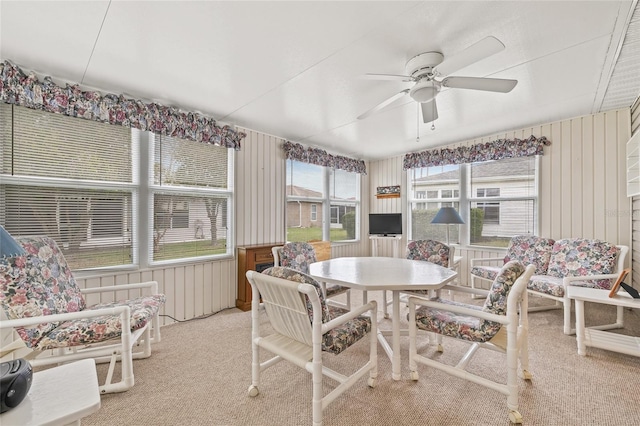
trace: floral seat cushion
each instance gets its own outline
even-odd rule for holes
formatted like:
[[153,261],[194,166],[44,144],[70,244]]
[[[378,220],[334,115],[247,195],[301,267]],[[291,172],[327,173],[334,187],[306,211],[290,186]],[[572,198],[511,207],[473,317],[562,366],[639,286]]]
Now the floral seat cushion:
[[437,264],[441,266],[448,267],[449,265],[450,249],[446,244],[433,240],[415,240],[417,241],[412,241],[407,244],[407,251],[406,258],[412,260],[422,260]]
[[309,264],[316,262],[316,256],[314,247],[310,244],[306,242],[292,242],[290,243],[286,243],[278,252],[280,266],[286,267],[300,271],[306,274],[309,274]]
[[533,264],[536,268],[533,274],[546,274],[555,241],[553,239],[529,235],[518,235],[511,238],[504,260],[504,264],[512,260],[516,260],[526,265]]
[[[420,329],[463,340],[478,342],[486,342],[495,336],[501,328],[501,324],[493,321],[485,320],[472,316],[454,313],[441,309],[422,306],[416,310],[416,324]],[[522,263],[515,261],[510,261],[501,268],[500,272],[494,281],[483,306],[470,305],[440,298],[434,300],[443,304],[461,306],[492,313],[499,315],[506,315],[506,305],[509,292],[520,275],[524,272],[525,268]]]
[[326,289],[326,298],[330,298],[339,294],[341,294],[349,290],[349,288],[347,287],[342,286],[338,285],[328,285]]
[[[366,335],[371,329],[371,318],[363,316],[359,316],[331,330],[323,335],[322,350],[336,354],[340,353]],[[340,308],[327,305],[320,285],[315,279],[304,273],[290,268],[279,266],[275,266],[265,270],[261,273],[271,276],[301,283],[310,284],[315,287],[320,300],[322,312],[322,323],[327,323],[333,318],[344,314],[350,311]],[[313,312],[311,303],[305,295],[309,318],[311,323],[313,320]]]
[[[608,274],[616,273],[617,259],[620,249],[614,245],[607,242],[595,239],[587,239],[573,238],[569,239],[558,240],[554,245],[548,268],[547,275],[560,278],[569,277]],[[615,280],[606,280],[595,281],[595,285],[599,288],[609,290]]]
[[[83,345],[100,342],[119,337],[122,329],[119,315],[107,315],[98,317],[63,322],[40,340],[34,349],[43,350],[69,346]],[[129,306],[131,311],[131,331],[142,328],[152,319],[166,300],[165,295],[160,294],[123,301],[103,303],[90,307],[84,311],[121,306]]]
[[[165,295],[159,294],[125,301],[101,303],[87,308],[85,300],[58,245],[51,237],[19,237],[15,240],[25,249],[26,255],[0,258],[0,301],[7,317],[13,319],[81,311],[127,305],[131,311],[131,331],[144,327],[165,302]],[[82,345],[100,342],[121,336],[121,327],[119,315],[107,315],[99,317],[78,319],[74,321],[53,322],[27,327],[16,327],[17,332],[28,347],[39,350]]]
[[[86,306],[85,300],[61,251],[53,239],[46,237],[17,237],[16,241],[27,251],[24,255],[0,258],[0,302],[8,319],[15,319],[45,315],[82,311]],[[28,327],[17,327],[16,330],[28,347],[35,347],[42,338],[59,326],[60,322],[51,322]]]
[[493,281],[498,274],[501,268],[494,266],[473,266],[470,273],[475,276],[489,280]]

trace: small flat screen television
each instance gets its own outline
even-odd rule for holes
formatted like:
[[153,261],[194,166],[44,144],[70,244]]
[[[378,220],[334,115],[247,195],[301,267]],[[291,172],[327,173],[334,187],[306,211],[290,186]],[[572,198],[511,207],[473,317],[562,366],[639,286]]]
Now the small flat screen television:
[[369,216],[369,235],[380,235],[384,236],[397,235],[402,235],[402,213],[376,213],[378,214],[371,213]]

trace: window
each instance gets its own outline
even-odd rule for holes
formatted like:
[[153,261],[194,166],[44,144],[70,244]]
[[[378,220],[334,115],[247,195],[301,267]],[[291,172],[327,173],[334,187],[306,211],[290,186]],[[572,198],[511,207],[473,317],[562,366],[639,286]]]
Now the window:
[[150,232],[154,238],[149,257],[152,261],[162,261],[223,254],[228,252],[229,230],[227,226],[227,213],[231,197],[229,186],[229,152],[227,148],[165,136],[154,136],[151,143],[153,154],[153,182],[150,186],[150,193],[153,198],[153,222]]
[[[441,207],[448,206],[454,206],[457,210],[459,206],[459,194],[460,166],[443,166],[413,169],[409,170],[407,174],[410,180],[411,193],[409,195],[410,227],[409,234],[411,239],[434,239],[446,242],[446,227],[438,224],[431,224],[431,221]],[[458,228],[451,226],[450,231],[450,241],[459,241]],[[420,195],[425,193],[429,203],[419,202],[423,200]]]
[[[0,221],[12,235],[49,235],[60,245],[73,270],[140,265],[145,266],[158,260],[182,259],[225,252],[226,231],[217,230],[216,249],[212,249],[208,204],[219,202],[224,213],[231,193],[227,191],[229,149],[193,142],[155,138],[150,134],[125,127],[65,116],[1,103],[0,108],[0,171],[2,180],[0,186]],[[147,212],[145,224],[138,224],[139,211]],[[195,242],[207,247],[194,250],[188,247]],[[201,234],[197,238],[196,223],[202,221]],[[141,246],[154,248],[144,253],[138,251]],[[168,246],[179,241],[182,246]],[[217,223],[227,224],[225,218]]]
[[[446,228],[442,225],[431,225],[430,221],[440,207],[452,206],[459,210],[466,223],[459,226],[450,225],[450,240],[472,245],[506,247],[511,237],[520,234],[537,234],[537,201],[538,195],[537,172],[538,162],[537,157],[517,158],[468,164],[411,169],[408,173],[409,187],[415,196],[409,197],[410,209],[410,239],[430,238],[435,239],[446,239]],[[420,203],[417,194],[426,190],[428,203]],[[458,237],[458,229],[462,233]]]
[[511,237],[520,234],[535,234],[537,230],[537,166],[536,157],[523,157],[494,161],[481,162],[467,165],[469,172],[469,193],[476,196],[469,199],[470,213],[470,244],[506,247]]
[[360,178],[359,174],[324,167],[292,160],[287,160],[287,185],[286,189],[287,205],[286,221],[287,227],[287,241],[305,241],[318,240],[341,241],[354,240],[358,238],[360,194]]

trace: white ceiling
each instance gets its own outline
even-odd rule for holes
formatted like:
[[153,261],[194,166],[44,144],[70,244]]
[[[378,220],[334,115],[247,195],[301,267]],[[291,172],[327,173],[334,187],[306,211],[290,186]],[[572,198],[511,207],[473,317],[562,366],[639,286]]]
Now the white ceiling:
[[[637,34],[622,48],[628,28],[639,27],[640,12],[633,16],[638,0],[612,1],[301,1],[287,2],[265,1],[4,1],[0,1],[0,55],[25,70],[95,89],[201,112],[223,123],[245,127],[337,153],[364,159],[380,159],[451,143],[591,113],[631,105],[640,92],[640,45]],[[355,118],[392,95],[412,85],[398,81],[377,81],[360,78],[366,73],[404,74],[404,63],[419,52],[438,51],[449,57],[491,34],[506,45],[505,50],[458,71],[454,75],[518,79],[518,85],[508,94],[445,88],[437,97],[439,117],[432,131],[429,124],[419,124],[420,142],[415,141],[418,131],[418,104],[406,97],[365,120]]]

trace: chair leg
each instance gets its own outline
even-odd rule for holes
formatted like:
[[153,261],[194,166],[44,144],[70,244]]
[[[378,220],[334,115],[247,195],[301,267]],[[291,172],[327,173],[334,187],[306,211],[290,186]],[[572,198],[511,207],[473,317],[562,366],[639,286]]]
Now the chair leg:
[[256,397],[259,393],[260,372],[261,368],[260,364],[259,347],[256,340],[260,337],[259,328],[259,296],[252,297],[252,312],[251,316],[252,324],[252,361],[251,365],[252,371],[252,382],[248,390],[248,395],[251,397]]
[[575,330],[571,330],[571,299],[567,298],[565,293],[565,297],[563,302],[564,318],[564,334],[567,335],[575,334]]

